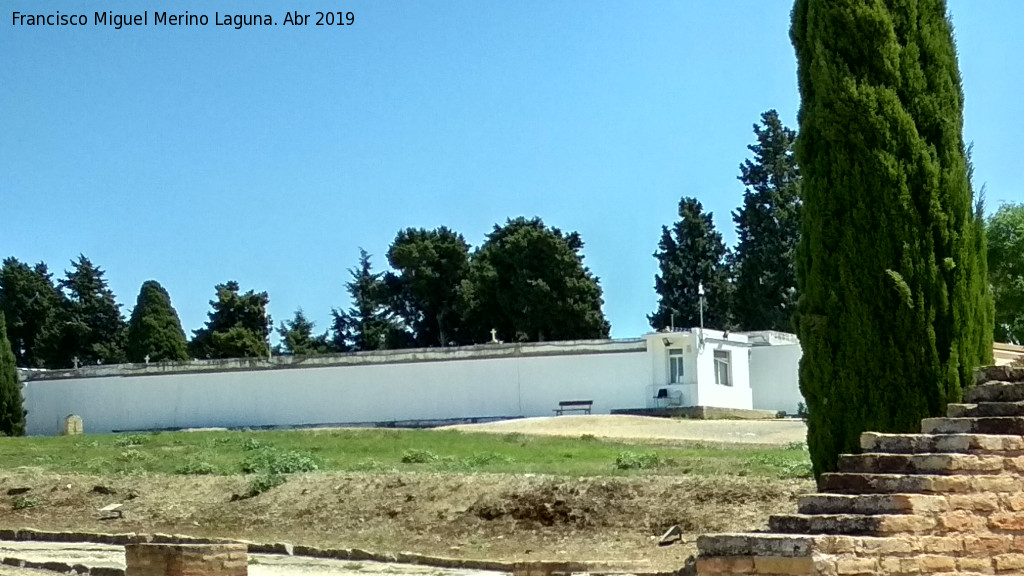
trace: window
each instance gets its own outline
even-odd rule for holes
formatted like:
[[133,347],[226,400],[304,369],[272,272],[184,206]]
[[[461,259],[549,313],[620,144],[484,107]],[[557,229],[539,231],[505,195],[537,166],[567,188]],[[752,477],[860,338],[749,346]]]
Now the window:
[[682,349],[669,349],[669,375],[670,373],[669,383],[677,384],[683,382],[684,370],[684,359]]
[[715,350],[713,354],[716,384],[727,386],[732,386],[730,362],[731,352],[723,350]]

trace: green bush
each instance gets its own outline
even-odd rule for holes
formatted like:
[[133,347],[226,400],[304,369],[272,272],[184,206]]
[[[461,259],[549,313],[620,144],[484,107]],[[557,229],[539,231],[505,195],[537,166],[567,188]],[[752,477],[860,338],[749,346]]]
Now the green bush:
[[657,453],[649,452],[637,452],[625,451],[619,453],[615,461],[614,467],[619,470],[648,469],[656,468],[660,463],[660,458]]
[[254,451],[273,447],[271,443],[261,442],[260,440],[253,438],[248,438],[242,443],[243,450],[250,451]]
[[303,472],[310,472],[318,470],[320,466],[317,460],[311,453],[292,450],[279,450],[272,447],[253,451],[253,453],[246,457],[242,464],[242,471],[246,473],[257,473],[284,474]]
[[262,472],[250,480],[248,490],[244,496],[248,498],[254,497],[282,484],[286,483],[286,477],[281,474],[277,474],[269,472]]
[[150,455],[134,449],[129,449],[119,453],[118,459],[124,462],[133,463],[140,463],[148,461],[152,459]]
[[122,447],[131,447],[144,445],[148,440],[147,436],[143,434],[134,433],[132,434],[124,434],[119,436],[114,442],[115,446]]

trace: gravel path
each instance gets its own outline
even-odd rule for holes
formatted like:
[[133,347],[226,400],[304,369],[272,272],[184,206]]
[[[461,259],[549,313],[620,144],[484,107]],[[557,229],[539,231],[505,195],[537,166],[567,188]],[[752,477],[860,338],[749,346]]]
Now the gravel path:
[[[249,576],[506,576],[502,573],[470,570],[446,569],[426,566],[360,561],[345,561],[283,556],[249,554]],[[57,543],[0,541],[0,558],[11,557],[38,562],[51,561],[72,564],[83,564],[89,567],[102,567],[125,568],[124,547],[89,543]],[[22,574],[45,574],[45,572],[21,571]],[[5,574],[6,566],[0,566],[0,574]]]
[[543,435],[576,436],[587,434],[603,438],[627,440],[679,440],[713,442],[785,445],[794,442],[806,442],[806,425],[802,420],[792,419],[750,420],[712,420],[676,419],[623,415],[566,415],[568,416],[526,418],[479,424],[449,426],[445,428],[482,433],[517,433]]

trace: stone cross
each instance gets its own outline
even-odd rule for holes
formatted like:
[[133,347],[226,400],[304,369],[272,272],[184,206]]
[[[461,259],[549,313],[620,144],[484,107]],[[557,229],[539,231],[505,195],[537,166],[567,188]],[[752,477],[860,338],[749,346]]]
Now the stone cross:
[[74,368],[77,369],[79,368],[80,359],[76,356],[71,360],[73,360]]
[[150,361],[150,356],[148,353],[144,358],[145,363],[148,365]]
[[497,343],[498,341],[496,337],[496,332],[497,334],[497,330],[492,328],[490,332],[492,337],[491,343]]

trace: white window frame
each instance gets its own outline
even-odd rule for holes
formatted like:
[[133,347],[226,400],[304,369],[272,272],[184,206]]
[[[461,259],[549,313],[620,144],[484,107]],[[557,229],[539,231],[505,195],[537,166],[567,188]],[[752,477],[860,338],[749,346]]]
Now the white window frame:
[[715,381],[716,385],[732,386],[731,369],[731,351],[727,350],[714,350],[713,354]]
[[680,384],[684,382],[685,366],[683,351],[681,348],[670,348],[668,351],[668,380],[670,384]]

